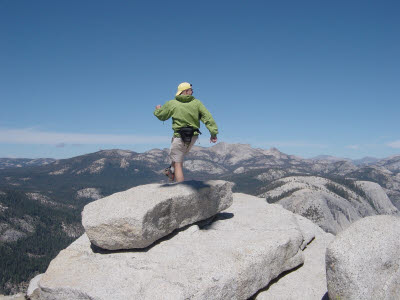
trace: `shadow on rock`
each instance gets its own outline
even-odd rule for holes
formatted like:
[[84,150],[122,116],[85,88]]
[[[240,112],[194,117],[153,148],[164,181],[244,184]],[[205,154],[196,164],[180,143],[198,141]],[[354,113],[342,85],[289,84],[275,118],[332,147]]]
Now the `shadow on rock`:
[[[289,270],[282,273],[277,277],[270,281],[270,283],[264,288],[258,291],[256,294],[246,300],[255,300],[260,293],[263,292],[268,291],[268,290],[273,284],[277,283],[280,279],[288,274],[296,271],[304,265],[302,264],[290,270]],[[320,300],[328,300],[324,298]]]
[[207,230],[212,229],[212,227],[215,223],[217,221],[227,220],[233,218],[235,214],[231,213],[223,212],[224,213],[219,213],[207,219],[197,222],[196,225],[198,225],[201,231],[202,230]]
[[104,249],[95,245],[91,242],[91,248],[94,253],[101,254],[113,254],[117,253],[136,252],[148,252],[150,249],[163,242],[171,239],[181,232],[187,229],[191,226],[195,225],[199,226],[200,230],[205,230],[212,229],[212,225],[217,221],[221,221],[230,219],[234,217],[234,213],[219,213],[204,220],[199,221],[193,224],[190,224],[181,228],[175,230],[166,236],[156,241],[148,247],[139,249],[132,249],[110,250]]
[[173,187],[176,185],[185,185],[195,190],[199,190],[205,188],[209,188],[212,186],[208,184],[207,185],[204,181],[188,180],[190,181],[185,181],[177,183],[166,183],[161,185],[161,187]]
[[327,291],[326,294],[323,296],[321,300],[329,300],[329,296]]

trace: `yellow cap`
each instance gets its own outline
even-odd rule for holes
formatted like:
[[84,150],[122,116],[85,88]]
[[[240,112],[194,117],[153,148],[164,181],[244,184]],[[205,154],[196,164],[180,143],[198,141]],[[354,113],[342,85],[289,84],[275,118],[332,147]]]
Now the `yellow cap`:
[[191,84],[187,82],[182,82],[184,83],[179,84],[178,89],[176,95],[177,96],[181,94],[181,92],[186,91],[184,90],[190,89],[192,88],[192,84]]

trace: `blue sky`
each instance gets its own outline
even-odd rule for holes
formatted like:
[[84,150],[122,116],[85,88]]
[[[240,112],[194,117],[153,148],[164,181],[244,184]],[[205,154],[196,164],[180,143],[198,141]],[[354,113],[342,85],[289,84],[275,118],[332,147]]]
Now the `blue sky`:
[[[168,148],[172,132],[170,121],[160,122],[153,115],[154,107],[173,98],[178,84],[185,81],[193,83],[194,94],[212,113],[219,127],[219,142],[244,143],[263,148],[276,147],[283,152],[308,157],[324,154],[353,158],[368,156],[381,157],[400,154],[399,108],[400,103],[400,1],[117,1],[28,1],[0,0],[0,157],[43,157],[66,158],[103,149],[120,148],[141,152],[154,148]],[[200,146],[209,146],[208,133],[203,124]]]

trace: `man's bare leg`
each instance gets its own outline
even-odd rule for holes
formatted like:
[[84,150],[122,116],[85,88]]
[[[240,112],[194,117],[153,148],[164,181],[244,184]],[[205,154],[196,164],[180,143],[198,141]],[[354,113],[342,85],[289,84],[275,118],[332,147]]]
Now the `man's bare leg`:
[[180,182],[184,181],[183,168],[182,169],[183,163],[181,162],[172,162],[172,166],[174,167],[175,180],[176,182]]

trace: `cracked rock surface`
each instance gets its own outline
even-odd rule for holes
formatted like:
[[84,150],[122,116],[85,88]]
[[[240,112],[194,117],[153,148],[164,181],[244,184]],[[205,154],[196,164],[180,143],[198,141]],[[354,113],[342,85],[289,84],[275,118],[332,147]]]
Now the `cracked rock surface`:
[[213,218],[211,223],[203,222],[178,230],[147,248],[125,251],[108,251],[99,249],[91,244],[86,233],[59,254],[51,263],[39,283],[41,299],[69,299],[116,299],[175,299],[248,299],[284,271],[292,269],[304,262],[302,249],[303,235],[294,214],[277,205],[269,204],[263,199],[243,194],[233,194],[233,205]]

